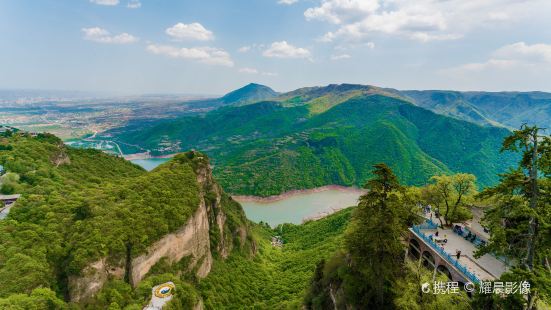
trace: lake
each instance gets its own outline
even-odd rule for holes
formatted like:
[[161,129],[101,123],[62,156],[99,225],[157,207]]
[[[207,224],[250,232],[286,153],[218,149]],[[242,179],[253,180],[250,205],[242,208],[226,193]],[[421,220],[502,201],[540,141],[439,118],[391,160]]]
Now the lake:
[[138,165],[142,167],[148,171],[152,170],[161,164],[171,159],[169,158],[150,158],[148,159],[139,159],[131,160],[131,162]]
[[[242,205],[247,217],[254,222],[266,222],[273,227],[283,223],[301,224],[306,219],[318,218],[344,208],[357,205],[357,201],[362,192],[358,188],[332,187],[327,187],[310,190],[300,191],[288,194],[280,195],[281,199],[276,198],[266,201],[261,199],[257,200],[242,200],[237,197],[235,197]],[[131,161],[149,171],[170,159],[171,158],[152,158],[148,159],[137,159]]]
[[355,188],[340,188],[338,189],[330,188],[318,190],[299,192],[287,195],[283,199],[272,201],[250,201],[237,199],[242,205],[247,217],[254,222],[266,222],[273,227],[283,223],[301,224],[306,219],[318,218],[333,213],[337,210],[356,205],[362,191]]

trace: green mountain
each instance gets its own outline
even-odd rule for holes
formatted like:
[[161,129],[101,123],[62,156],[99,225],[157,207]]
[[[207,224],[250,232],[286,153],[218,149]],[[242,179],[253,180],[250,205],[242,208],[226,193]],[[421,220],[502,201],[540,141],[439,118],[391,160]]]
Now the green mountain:
[[238,105],[266,100],[274,98],[279,94],[272,89],[266,86],[254,83],[251,83],[241,88],[231,92],[218,99],[225,104],[233,104]]
[[537,125],[541,127],[548,127],[551,123],[551,94],[540,92],[473,92],[441,91],[437,90],[417,91],[400,91],[403,96],[417,105],[431,110],[437,113],[473,122],[485,126],[492,125],[513,128],[518,128],[524,123]]
[[[214,259],[224,259],[234,253],[240,253],[244,256],[252,255],[256,247],[249,230],[249,225],[239,204],[226,195],[212,177],[208,157],[196,152],[183,153],[153,171],[149,172],[121,158],[110,156],[95,150],[84,150],[67,147],[57,138],[48,134],[39,134],[36,138],[24,133],[5,132],[0,137],[0,163],[17,182],[8,189],[23,195],[11,209],[6,219],[0,221],[0,307],[14,303],[40,304],[47,298],[47,303],[63,305],[63,300],[104,310],[109,304],[102,304],[102,298],[114,287],[122,287],[139,310],[150,296],[152,284],[148,279],[151,273],[165,265],[176,266],[191,277],[202,278],[209,274]],[[179,302],[196,302],[193,296],[181,295]]]
[[120,142],[139,145],[160,154],[164,151],[159,145],[167,144],[178,145],[182,150],[197,149],[205,152],[213,159],[215,175],[225,189],[234,194],[272,195],[294,189],[311,188],[329,184],[352,185],[361,186],[370,176],[371,165],[380,162],[388,163],[405,184],[423,184],[434,174],[454,172],[468,172],[476,175],[480,185],[485,186],[497,181],[496,174],[505,171],[513,161],[510,155],[498,159],[502,139],[508,134],[508,130],[494,127],[482,127],[475,124],[436,114],[400,99],[398,94],[390,90],[367,86],[346,85],[331,85],[327,88],[308,88],[281,95],[274,101],[266,101],[239,107],[224,107],[202,116],[179,118],[175,120],[160,122],[150,127],[136,126],[137,130],[127,127],[112,132]]
[[[301,225],[283,224],[273,230],[266,225],[248,223],[239,204],[223,192],[211,175],[207,156],[197,152],[182,153],[149,173],[122,159],[94,150],[84,150],[67,147],[56,137],[44,133],[34,137],[22,132],[0,135],[0,162],[10,174],[17,174],[19,178],[13,189],[22,195],[5,220],[0,220],[0,309],[142,309],[151,299],[151,287],[170,280],[176,284],[175,296],[166,309],[211,309],[253,307],[262,309],[285,308],[300,308],[318,260],[329,258],[338,249],[352,212],[348,208],[326,218]],[[277,233],[285,243],[283,248],[273,247],[269,241]]]

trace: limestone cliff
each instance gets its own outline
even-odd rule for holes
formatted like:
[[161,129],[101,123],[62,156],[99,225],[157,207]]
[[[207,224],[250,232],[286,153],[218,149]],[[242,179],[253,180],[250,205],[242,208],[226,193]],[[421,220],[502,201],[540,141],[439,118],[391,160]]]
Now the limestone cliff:
[[189,159],[195,173],[199,190],[200,203],[193,215],[179,229],[168,234],[148,246],[146,250],[138,255],[113,263],[111,259],[105,257],[88,265],[78,276],[72,276],[68,278],[70,300],[74,302],[84,301],[95,295],[103,286],[108,279],[113,278],[124,279],[135,287],[145,277],[153,266],[163,259],[172,264],[180,262],[183,258],[187,259],[187,269],[183,272],[193,272],[199,277],[206,277],[210,271],[214,257],[226,258],[236,245],[242,250],[253,251],[254,249],[248,229],[246,219],[240,205],[225,194],[213,178],[211,169],[205,155],[197,152],[189,152],[182,155]]

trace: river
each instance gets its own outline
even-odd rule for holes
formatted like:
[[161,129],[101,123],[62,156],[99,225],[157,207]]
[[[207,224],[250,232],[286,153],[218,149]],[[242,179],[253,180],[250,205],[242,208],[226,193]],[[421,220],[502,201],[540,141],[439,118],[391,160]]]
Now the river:
[[357,205],[358,199],[363,192],[355,188],[327,187],[318,189],[301,191],[290,194],[282,195],[285,198],[266,201],[261,200],[251,201],[250,199],[242,200],[236,197],[236,200],[240,202],[246,214],[247,218],[255,222],[266,222],[273,227],[283,223],[301,224],[304,220],[320,218],[344,208]]
[[[286,223],[301,224],[304,220],[322,217],[344,208],[357,205],[357,201],[362,191],[356,188],[351,188],[332,186],[326,187],[289,193],[267,199],[263,198],[245,197],[233,197],[242,204],[247,217],[251,220],[257,222],[263,221],[274,227],[279,224]],[[132,160],[132,162],[141,166],[148,171],[169,160],[169,158],[152,158],[148,159],[140,159]]]

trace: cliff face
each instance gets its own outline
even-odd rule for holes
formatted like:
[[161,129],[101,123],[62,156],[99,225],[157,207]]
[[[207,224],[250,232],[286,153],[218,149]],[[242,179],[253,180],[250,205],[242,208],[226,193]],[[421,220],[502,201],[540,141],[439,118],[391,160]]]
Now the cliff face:
[[[89,299],[98,292],[109,278],[126,279],[131,285],[136,286],[147,274],[154,265],[163,259],[172,264],[180,262],[184,258],[188,258],[187,272],[193,272],[199,277],[206,277],[210,271],[214,256],[225,258],[230,254],[235,244],[246,250],[254,250],[254,244],[251,244],[245,217],[241,207],[228,196],[223,191],[212,177],[212,172],[207,159],[202,154],[194,152],[187,152],[186,156],[191,158],[199,189],[200,204],[195,212],[181,228],[164,236],[149,246],[144,253],[134,257],[127,257],[126,261],[111,263],[107,257],[88,265],[79,276],[69,277],[69,294],[72,302],[80,302]],[[239,221],[229,221],[228,218],[239,218]],[[252,246],[246,248],[247,243]]]

